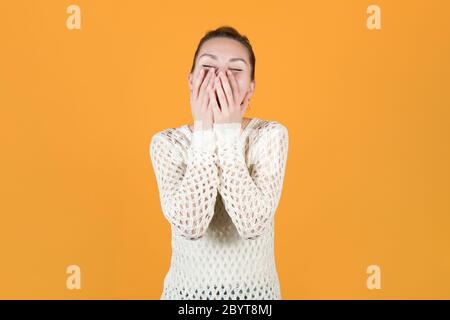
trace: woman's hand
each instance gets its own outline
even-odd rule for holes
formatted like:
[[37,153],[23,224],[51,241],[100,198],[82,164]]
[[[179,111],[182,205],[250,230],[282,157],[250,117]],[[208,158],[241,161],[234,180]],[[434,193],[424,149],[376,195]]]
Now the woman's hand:
[[211,129],[213,124],[213,114],[212,109],[210,103],[210,94],[207,92],[213,92],[212,86],[215,76],[214,71],[212,68],[208,71],[202,68],[194,81],[194,85],[190,96],[191,111],[193,116],[194,122],[201,121],[203,125],[203,130]]
[[239,88],[236,80],[231,72],[227,69],[226,75],[220,70],[218,77],[216,77],[214,85],[214,90],[217,94],[220,104],[220,109],[215,98],[215,94],[214,91],[210,99],[215,100],[211,103],[215,123],[233,123],[237,122],[241,123],[248,105],[248,98],[246,98],[242,106],[239,101]]

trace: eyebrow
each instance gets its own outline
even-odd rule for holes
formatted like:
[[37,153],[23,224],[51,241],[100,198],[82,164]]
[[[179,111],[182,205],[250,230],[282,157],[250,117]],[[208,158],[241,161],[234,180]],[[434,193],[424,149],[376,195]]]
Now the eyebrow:
[[[213,59],[217,60],[217,56],[212,54],[206,53],[202,54],[198,59],[199,59],[204,56],[208,56],[212,58]],[[241,58],[233,58],[229,59],[230,62],[237,61],[242,61],[247,65],[249,64],[243,59]]]

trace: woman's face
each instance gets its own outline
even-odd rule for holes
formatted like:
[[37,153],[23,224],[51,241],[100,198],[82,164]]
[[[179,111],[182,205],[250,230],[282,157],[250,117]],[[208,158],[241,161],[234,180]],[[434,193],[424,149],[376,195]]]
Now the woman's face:
[[209,69],[214,67],[216,76],[221,69],[226,74],[227,69],[231,71],[237,82],[239,90],[239,103],[242,103],[246,97],[250,98],[255,90],[255,81],[251,79],[251,67],[246,47],[236,40],[222,37],[216,37],[208,40],[204,42],[198,53],[193,74],[189,72],[189,86],[192,91],[194,81],[202,68]]

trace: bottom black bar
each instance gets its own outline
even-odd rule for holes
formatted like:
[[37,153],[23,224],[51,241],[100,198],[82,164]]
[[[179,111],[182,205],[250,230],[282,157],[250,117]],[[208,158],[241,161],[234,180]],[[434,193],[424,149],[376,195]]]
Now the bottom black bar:
[[323,316],[335,317],[342,316],[356,316],[361,319],[368,317],[381,317],[401,316],[403,320],[408,315],[416,317],[422,315],[429,318],[433,312],[444,317],[448,317],[450,300],[281,300],[273,301],[249,300],[245,301],[183,300],[170,301],[154,300],[2,300],[0,306],[3,314],[13,314],[17,316],[28,314],[34,317],[55,315],[61,320],[68,316],[85,317],[100,316],[103,320],[106,316],[143,319],[163,318],[172,319],[251,319],[306,319]]

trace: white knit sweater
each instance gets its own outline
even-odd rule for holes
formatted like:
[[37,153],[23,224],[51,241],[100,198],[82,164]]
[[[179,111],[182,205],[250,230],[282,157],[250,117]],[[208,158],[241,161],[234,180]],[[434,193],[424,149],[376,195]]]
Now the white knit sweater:
[[160,131],[151,138],[150,155],[157,182],[162,212],[172,227],[172,255],[170,268],[164,279],[164,287],[160,299],[282,299],[274,255],[274,216],[281,195],[288,152],[288,132],[286,127],[278,122],[252,118],[245,128],[241,130],[241,123],[213,124],[213,129],[201,130],[201,122],[195,122],[193,132],[185,125]]

